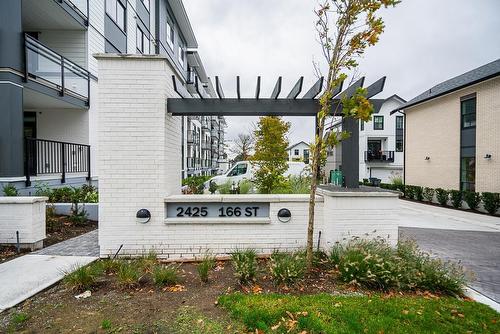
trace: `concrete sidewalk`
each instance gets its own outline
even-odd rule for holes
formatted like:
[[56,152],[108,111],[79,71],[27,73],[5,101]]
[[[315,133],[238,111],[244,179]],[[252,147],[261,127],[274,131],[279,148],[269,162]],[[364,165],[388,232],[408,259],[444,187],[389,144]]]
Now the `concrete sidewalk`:
[[12,307],[61,280],[67,272],[92,262],[98,259],[99,250],[97,242],[97,229],[81,236],[64,241],[36,252],[31,253],[0,264],[0,312],[8,308]]

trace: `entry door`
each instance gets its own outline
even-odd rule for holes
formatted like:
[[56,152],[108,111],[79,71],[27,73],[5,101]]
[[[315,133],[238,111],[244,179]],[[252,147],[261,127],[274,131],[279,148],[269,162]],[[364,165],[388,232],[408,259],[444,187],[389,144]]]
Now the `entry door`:
[[25,148],[24,157],[25,161],[28,160],[28,172],[32,175],[36,175],[37,167],[37,147],[36,142],[26,140],[26,138],[36,138],[37,134],[36,133],[36,112],[24,112],[24,128]]
[[381,154],[381,140],[368,140],[368,154],[369,158],[377,159],[380,158]]

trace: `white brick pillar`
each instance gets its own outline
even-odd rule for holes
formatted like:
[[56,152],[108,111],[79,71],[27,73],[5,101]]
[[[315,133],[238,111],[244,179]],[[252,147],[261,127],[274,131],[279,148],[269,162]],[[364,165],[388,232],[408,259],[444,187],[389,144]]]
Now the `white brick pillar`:
[[[181,179],[181,128],[180,117],[174,117],[166,113],[166,98],[176,96],[172,86],[171,77],[174,73],[166,59],[160,56],[98,54],[94,56],[98,60],[99,86],[98,136],[99,144],[98,162],[99,168],[99,240],[101,256],[107,256],[114,253],[123,243],[123,253],[132,254],[148,250],[155,245],[154,238],[162,230],[165,212],[163,199],[167,196],[180,193]],[[149,209],[152,216],[151,221],[143,226],[135,221],[136,212],[141,208]]]

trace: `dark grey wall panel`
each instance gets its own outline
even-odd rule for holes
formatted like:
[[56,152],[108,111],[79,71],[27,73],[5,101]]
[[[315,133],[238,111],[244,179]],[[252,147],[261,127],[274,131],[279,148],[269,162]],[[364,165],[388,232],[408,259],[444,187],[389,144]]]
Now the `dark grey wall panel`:
[[127,42],[126,35],[116,24],[112,19],[105,15],[105,35],[106,41],[113,45],[114,48],[120,53],[127,53]]
[[[148,10],[146,8],[142,0],[136,0],[136,11],[138,16],[137,25],[138,23],[143,31],[145,31],[150,32],[151,30],[149,24],[150,26],[150,14]],[[153,3],[153,1],[150,2]]]
[[23,88],[17,85],[9,83],[0,83],[0,109],[0,177],[16,177],[23,176],[23,151],[24,147],[23,142]]
[[0,0],[0,67],[7,67],[22,71],[24,67],[22,22],[21,5],[21,0]]
[[348,188],[359,188],[359,120],[348,118],[344,118],[342,124],[342,130],[349,132],[351,137],[341,142],[342,148],[342,172],[345,179],[345,186]]

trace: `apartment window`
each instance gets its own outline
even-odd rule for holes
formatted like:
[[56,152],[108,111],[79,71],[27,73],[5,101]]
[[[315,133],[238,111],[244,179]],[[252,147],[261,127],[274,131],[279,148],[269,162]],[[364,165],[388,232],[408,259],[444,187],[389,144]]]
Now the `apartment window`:
[[116,23],[121,30],[125,31],[125,8],[119,0],[106,0],[106,12],[111,19]]
[[396,129],[399,130],[404,128],[404,117],[402,116],[396,116]]
[[376,130],[383,130],[384,128],[384,116],[374,116],[373,121],[373,129]]
[[167,35],[167,43],[173,51],[174,49],[174,30],[172,22],[168,19],[167,20],[167,27],[166,31]]
[[473,97],[467,98],[467,97],[462,99],[461,102],[461,125],[462,129],[473,128],[476,126],[476,99],[475,94]]
[[137,26],[136,39],[136,41],[137,51],[143,54],[149,54],[150,52],[150,42],[148,36],[141,30],[139,26]]
[[403,146],[403,139],[397,138],[396,139],[396,144],[395,146],[396,152],[403,152],[404,147]]
[[180,45],[178,47],[178,57],[179,63],[183,66],[184,66],[185,54],[184,46]]
[[361,129],[360,127],[361,131],[364,131],[364,124],[365,122],[364,121],[360,121],[360,125]]
[[299,149],[295,149],[294,151],[294,155],[297,156],[299,155]]
[[475,191],[475,157],[461,157],[461,172],[460,176],[461,182],[461,191]]

